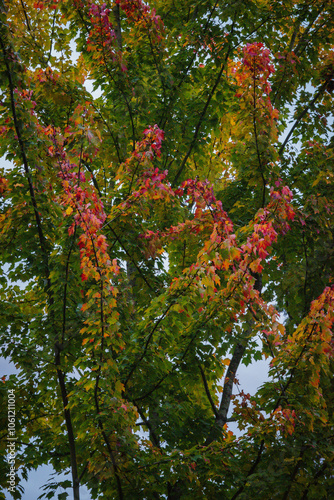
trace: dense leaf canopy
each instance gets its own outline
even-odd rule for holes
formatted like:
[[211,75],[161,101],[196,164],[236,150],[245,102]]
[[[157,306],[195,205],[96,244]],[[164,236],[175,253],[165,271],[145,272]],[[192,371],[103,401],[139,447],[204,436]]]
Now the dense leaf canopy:
[[[56,499],[59,483],[66,490],[58,497],[80,499],[80,487],[85,484],[93,498],[124,499],[274,499],[329,498],[334,488],[333,368],[334,274],[333,120],[334,62],[334,5],[332,0],[148,0],[109,0],[102,4],[93,0],[0,0],[0,156],[10,161],[0,172],[0,253],[1,257],[0,336],[2,355],[15,363],[19,373],[3,379],[1,386],[1,485],[7,490],[7,395],[16,390],[16,465],[22,478],[41,464],[50,463],[58,473],[67,472],[71,481],[50,483],[44,494]],[[247,364],[268,358],[271,378],[253,395],[245,393],[236,380],[239,363]],[[21,498],[20,484],[11,490],[13,498]],[[231,432],[231,421],[236,422],[239,432]]]

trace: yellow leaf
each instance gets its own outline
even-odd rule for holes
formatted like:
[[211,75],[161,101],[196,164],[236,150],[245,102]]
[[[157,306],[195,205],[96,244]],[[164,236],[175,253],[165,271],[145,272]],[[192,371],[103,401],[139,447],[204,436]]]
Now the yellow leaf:
[[71,214],[73,211],[72,207],[68,207],[66,211],[66,215],[69,215],[67,216],[71,215]]
[[284,335],[285,331],[285,329],[284,325],[280,324],[278,324],[278,329],[281,334]]

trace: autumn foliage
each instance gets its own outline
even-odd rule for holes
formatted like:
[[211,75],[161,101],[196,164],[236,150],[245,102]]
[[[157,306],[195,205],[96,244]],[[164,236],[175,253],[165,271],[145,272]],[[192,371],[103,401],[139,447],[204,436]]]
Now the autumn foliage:
[[[0,340],[4,357],[15,365],[17,374],[2,377],[1,444],[7,448],[6,401],[8,390],[16,389],[17,485],[13,498],[24,498],[19,481],[39,466],[50,462],[56,471],[70,476],[48,483],[42,497],[79,500],[82,486],[88,489],[92,498],[139,499],[329,498],[334,487],[333,394],[334,317],[333,234],[334,229],[332,104],[334,64],[333,2],[279,1],[214,2],[118,0],[101,3],[94,0],[0,1],[0,155],[5,161],[0,171],[1,212],[0,216],[1,286]],[[248,393],[237,378],[242,363],[252,372],[260,359],[268,362],[262,385]],[[6,453],[0,462],[2,486],[6,491]]]

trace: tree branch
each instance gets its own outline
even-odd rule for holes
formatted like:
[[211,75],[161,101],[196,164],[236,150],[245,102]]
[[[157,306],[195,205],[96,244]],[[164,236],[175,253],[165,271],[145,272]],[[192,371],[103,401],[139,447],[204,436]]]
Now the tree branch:
[[[219,72],[214,85],[211,90],[201,114],[195,130],[194,135],[187,152],[175,177],[172,183],[172,187],[175,187],[178,180],[192,151],[197,139],[201,126],[206,114],[211,101],[225,69],[229,54],[231,49],[231,45],[230,44],[226,55],[225,60]],[[233,31],[233,26],[232,28],[231,34]]]
[[318,99],[324,92],[325,91],[327,86],[327,82],[325,82],[320,88],[313,98],[310,102],[298,116],[295,122],[284,141],[279,150],[278,155],[281,156],[295,129],[296,128],[307,113],[313,106]]
[[227,421],[227,415],[229,410],[231,399],[234,381],[236,374],[238,368],[241,361],[246,348],[246,344],[239,343],[236,346],[229,366],[225,378],[222,399],[217,413],[215,421],[205,442],[205,446],[209,446],[220,434],[223,427]]
[[198,365],[200,370],[204,386],[205,390],[207,396],[214,413],[216,418],[218,418],[218,411],[211,396],[207,381],[205,375],[204,371],[201,365],[200,364]]
[[[18,117],[16,112],[14,94],[14,83],[12,77],[11,69],[8,60],[6,46],[0,32],[0,43],[7,72],[9,87],[10,99],[11,107],[15,130],[18,140],[21,157],[29,188],[30,199],[32,204],[36,222],[42,256],[44,263],[46,286],[46,291],[51,309],[54,301],[51,289],[51,285],[48,255],[46,244],[46,240],[42,228],[41,219],[38,208],[31,174],[22,136]],[[68,408],[68,399],[64,373],[60,368],[60,355],[61,349],[57,341],[58,333],[55,339],[54,352],[54,356],[59,386],[63,403],[64,416],[66,424],[71,460],[73,494],[74,500],[80,500],[76,452],[75,447],[75,441],[70,410]]]

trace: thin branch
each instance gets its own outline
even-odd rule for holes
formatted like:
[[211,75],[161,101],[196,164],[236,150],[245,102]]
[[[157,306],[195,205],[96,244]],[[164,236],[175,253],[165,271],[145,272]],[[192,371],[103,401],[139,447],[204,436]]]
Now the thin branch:
[[139,405],[138,406],[137,400],[133,400],[133,402],[137,409],[143,421],[141,424],[146,426],[149,429],[152,440],[153,445],[161,449],[160,443],[159,439],[154,430],[153,427],[150,422],[146,417],[143,411]]
[[47,288],[50,289],[49,269],[47,257],[46,242],[45,237],[43,233],[39,211],[38,211],[36,198],[30,171],[24,145],[23,139],[21,133],[21,129],[19,125],[19,120],[16,113],[14,93],[14,83],[12,79],[11,69],[8,62],[5,44],[0,33],[0,42],[8,77],[11,107],[15,130],[17,137],[22,160],[25,172],[28,182],[30,197],[34,212],[39,238],[40,245],[43,257],[45,269],[45,273],[47,280]]
[[289,483],[285,492],[282,498],[282,500],[288,500],[291,488],[294,481],[301,466],[302,462],[302,458],[305,451],[305,447],[302,447],[300,451],[299,457],[298,457],[294,468],[291,474]]
[[218,418],[218,411],[211,396],[207,381],[205,375],[204,371],[201,365],[200,364],[198,365],[200,370],[204,386],[205,390],[207,396],[216,418]]
[[195,279],[196,279],[197,273],[189,280],[189,282],[183,290],[181,290],[172,297],[170,303],[165,310],[161,316],[159,317],[148,336],[144,346],[142,354],[139,357],[133,364],[131,369],[124,383],[124,387],[127,385],[132,375],[138,366],[145,357],[147,353],[148,347],[152,339],[155,332],[160,324],[166,317],[168,313],[172,306],[176,303],[177,299],[185,293],[192,284]]
[[[187,152],[175,177],[172,184],[172,187],[175,187],[176,184],[195,145],[201,126],[206,114],[212,99],[220,81],[226,66],[227,61],[232,48],[230,43],[226,55],[225,60],[219,72],[215,82],[210,92],[201,114],[195,130],[194,135]],[[233,23],[231,31],[231,37],[234,29],[234,21]]]
[[[113,467],[115,477],[118,491],[119,500],[123,500],[124,499],[122,486],[114,454],[109,441],[108,437],[105,432],[103,424],[99,416],[98,419],[98,426],[100,430],[105,443],[107,447],[108,451]],[[97,375],[94,394],[94,399],[97,416],[100,414],[100,409],[97,392],[98,384],[100,376],[100,372]]]
[[312,482],[310,482],[304,490],[302,495],[301,500],[307,500],[308,498],[308,494],[310,487],[318,482],[318,478],[323,474],[328,467],[329,466],[328,462],[324,462],[321,467],[317,472],[314,477]]
[[[294,366],[291,371],[289,379],[286,384],[277,400],[275,404],[274,411],[278,408],[282,400],[285,395],[285,393],[292,381],[294,373],[297,367],[297,365],[303,354],[306,348],[307,343],[309,339],[313,332],[315,325],[313,327],[307,338],[305,340],[305,344],[300,353],[296,361]],[[264,440],[262,440],[259,449],[256,460],[254,462],[251,468],[247,474],[245,479],[242,485],[234,495],[231,500],[235,500],[243,491],[246,485],[248,479],[254,472],[260,462],[261,458],[264,448]]]
[[243,491],[247,483],[247,479],[252,475],[255,470],[261,459],[262,453],[264,449],[264,439],[263,439],[260,444],[260,445],[257,456],[251,468],[247,474],[246,478],[243,484],[237,491],[233,496],[231,500],[235,500]]
[[62,339],[62,344],[63,346],[65,340],[66,322],[66,314],[67,292],[68,282],[69,270],[70,258],[73,250],[75,239],[77,226],[75,224],[73,236],[68,254],[65,267],[65,279],[63,297],[63,318]]
[[[303,43],[307,37],[308,34],[319,16],[324,10],[327,3],[325,0],[320,6],[318,10],[313,18],[303,32],[301,37],[296,47],[295,54],[297,55],[302,52],[303,47]],[[306,9],[309,10],[311,6],[310,5],[306,5]],[[316,0],[313,4],[314,5],[318,4]]]
[[255,139],[256,149],[259,165],[260,173],[262,178],[263,184],[262,203],[261,208],[264,208],[265,204],[265,195],[266,181],[263,172],[263,168],[260,150],[259,149],[258,136],[256,118],[256,112],[257,108],[256,103],[256,86],[255,63],[255,57],[254,59],[254,67],[253,72],[254,70],[253,83],[253,124]]
[[92,106],[99,115],[107,129],[113,141],[116,151],[117,156],[119,163],[122,163],[123,160],[122,160],[120,152],[120,147],[117,140],[114,135],[111,129],[109,124],[105,119],[101,111],[92,100],[91,104]]
[[325,91],[328,84],[326,81],[320,88],[313,98],[310,102],[298,116],[295,122],[284,141],[279,150],[278,155],[281,156],[295,129],[296,128],[307,113],[313,106],[318,99],[324,92]]
[[155,290],[154,289],[149,282],[138,265],[135,260],[130,254],[113,228],[108,224],[107,224],[118,242],[127,255],[131,262],[136,268],[142,278],[151,291],[152,291],[156,294]]
[[113,13],[115,21],[114,28],[115,33],[118,47],[119,50],[122,51],[122,37],[121,24],[120,11],[120,7],[119,3],[116,3],[113,8]]
[[[189,71],[193,64],[196,59],[199,49],[196,49],[191,58],[189,63],[184,72],[182,77],[179,82],[175,87],[175,91],[170,98],[170,101],[167,107],[163,111],[162,116],[166,116],[163,122],[162,118],[159,123],[159,127],[164,129],[168,120],[168,114],[169,108],[175,104],[176,97],[177,93],[184,81],[187,76]],[[217,0],[209,14],[207,21],[205,25],[202,30],[202,35],[205,33],[209,25],[209,23],[220,0]],[[197,7],[194,8],[194,14],[197,10]],[[192,20],[195,20],[194,16]]]
[[[114,82],[122,96],[127,107],[131,123],[132,130],[132,134],[133,150],[135,149],[135,140],[136,138],[135,133],[135,129],[133,117],[132,109],[125,93],[123,89],[122,85],[118,85],[113,74],[110,72],[106,58],[104,43],[104,41],[102,38],[101,43],[102,51],[104,63],[108,77]],[[80,9],[77,7],[77,11],[84,26],[88,34],[89,33],[89,29]]]

